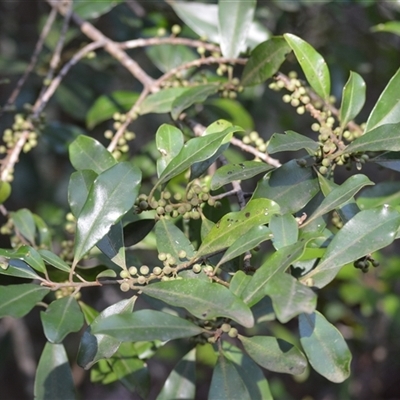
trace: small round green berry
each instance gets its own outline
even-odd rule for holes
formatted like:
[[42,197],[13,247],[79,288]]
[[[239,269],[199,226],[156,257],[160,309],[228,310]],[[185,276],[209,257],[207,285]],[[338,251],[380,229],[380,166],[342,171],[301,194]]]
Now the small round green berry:
[[208,265],[204,267],[203,271],[207,274],[212,274],[214,272],[214,268],[210,265]]
[[221,325],[221,330],[226,333],[228,333],[231,329],[232,328],[230,324],[226,323],[225,323]]
[[139,284],[145,284],[147,280],[146,277],[145,277],[141,275],[140,275],[137,280]]
[[154,266],[152,273],[157,276],[161,274],[163,272],[162,268],[161,268],[157,266],[155,268]]
[[182,250],[180,252],[179,250],[178,256],[181,260],[182,259],[186,258],[187,254],[186,251]]
[[158,255],[158,259],[161,261],[165,261],[167,258],[167,254],[162,252],[163,253],[159,253]]
[[200,272],[202,268],[201,269],[201,264],[196,263],[196,264],[193,265],[192,270],[195,274],[196,272],[196,274]]
[[322,160],[321,164],[326,167],[329,167],[331,163],[331,162],[330,160],[325,158],[325,159]]
[[122,282],[120,286],[120,290],[123,292],[125,292],[129,291],[130,287],[129,283],[127,282]]
[[172,34],[177,35],[179,35],[181,31],[181,26],[176,24],[174,24],[171,29]]
[[125,279],[129,277],[130,275],[130,273],[128,271],[124,270],[122,270],[119,275],[120,275],[121,278]]
[[149,267],[146,265],[142,265],[139,270],[142,275],[148,275],[150,271]]
[[326,175],[328,171],[327,167],[323,166],[322,165],[319,169],[320,174],[325,175]]
[[165,210],[164,207],[158,206],[160,207],[157,207],[156,211],[158,215],[163,215],[165,214]]
[[142,210],[147,210],[149,205],[148,206],[148,202],[144,200],[142,200],[141,202],[140,200],[139,207]]
[[166,275],[170,275],[172,272],[172,268],[169,266],[164,266],[163,269],[163,273]]
[[135,275],[138,273],[138,269],[134,266],[130,266],[128,270],[130,275],[134,276]]
[[238,336],[238,331],[237,329],[232,327],[229,331],[228,334],[229,337],[234,338]]

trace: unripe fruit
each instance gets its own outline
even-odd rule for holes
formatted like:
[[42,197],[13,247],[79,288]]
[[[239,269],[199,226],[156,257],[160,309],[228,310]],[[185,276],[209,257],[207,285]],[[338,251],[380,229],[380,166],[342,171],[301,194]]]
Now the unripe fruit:
[[195,273],[199,273],[201,270],[202,269],[200,264],[194,264],[192,268],[192,271]]
[[162,269],[160,267],[156,266],[155,268],[154,266],[152,273],[153,271],[153,274],[157,276],[161,274],[162,273]]
[[138,283],[141,284],[145,284],[146,282],[146,278],[143,276],[139,276],[138,279]]
[[230,324],[226,323],[225,323],[221,325],[221,330],[226,333],[228,333],[231,329],[232,328]]
[[186,258],[186,251],[182,250],[178,253],[179,258],[182,259]]
[[165,261],[167,258],[167,254],[165,253],[159,253],[158,255],[158,259],[161,261]]
[[228,333],[228,336],[232,338],[234,338],[238,336],[238,330],[235,328],[231,328]]
[[164,266],[163,269],[163,273],[166,275],[170,275],[172,272],[172,268],[169,266]]
[[128,271],[124,270],[123,269],[120,273],[120,277],[124,279],[128,278],[130,275]]
[[130,274],[131,275],[133,276],[137,274],[138,272],[137,268],[134,266],[130,266],[128,270]]
[[142,265],[140,268],[140,273],[143,275],[148,275],[150,270],[149,271],[149,267],[146,265]]
[[129,283],[127,282],[123,282],[122,284],[121,282],[120,289],[121,291],[125,292],[129,291],[130,287]]

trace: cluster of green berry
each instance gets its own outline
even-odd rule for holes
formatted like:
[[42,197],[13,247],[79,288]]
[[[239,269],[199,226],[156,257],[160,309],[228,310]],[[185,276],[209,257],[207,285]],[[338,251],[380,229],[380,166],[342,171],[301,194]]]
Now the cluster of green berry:
[[193,183],[183,196],[180,192],[173,195],[168,191],[162,191],[159,200],[152,198],[150,200],[146,194],[140,194],[137,198],[135,204],[135,212],[140,213],[144,211],[155,210],[157,215],[156,218],[167,217],[177,218],[177,217],[181,216],[185,219],[201,219],[201,208],[206,205],[219,207],[220,203],[217,201],[210,195],[208,186],[201,186]]
[[252,145],[257,148],[260,152],[265,153],[267,148],[268,143],[264,141],[264,139],[263,138],[259,136],[258,132],[254,131],[253,131],[248,134],[244,136],[242,140],[244,144],[248,145]]
[[[81,298],[81,294],[80,292],[74,293],[75,289],[74,287],[67,286],[63,286],[63,287],[55,291],[55,297],[56,299],[60,299],[66,297],[68,297],[74,294],[74,295],[75,299],[78,300]],[[65,283],[70,283],[67,281],[65,281]]]
[[354,265],[355,268],[359,269],[363,272],[365,273],[368,272],[369,268],[371,265],[376,268],[377,267],[380,265],[379,262],[372,258],[371,255],[367,255],[367,256],[361,258],[355,261],[353,265]]

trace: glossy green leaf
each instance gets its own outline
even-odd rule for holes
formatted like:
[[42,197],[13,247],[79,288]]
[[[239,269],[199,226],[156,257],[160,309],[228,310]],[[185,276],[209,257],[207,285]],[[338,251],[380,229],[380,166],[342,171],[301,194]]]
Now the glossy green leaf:
[[330,94],[330,75],[328,67],[324,59],[311,45],[302,39],[292,34],[286,33],[284,37],[291,48],[294,52],[297,59],[310,85],[321,98],[327,100]]
[[314,286],[321,288],[325,286],[334,279],[336,275],[343,266],[377,250],[385,247],[392,243],[395,238],[396,233],[400,225],[400,213],[385,205],[378,208],[361,211],[345,224],[332,240],[328,246],[325,254],[315,269],[305,276],[302,280],[312,278]]
[[194,253],[194,249],[192,244],[180,229],[176,226],[169,220],[162,218],[156,223],[155,230],[156,239],[157,245],[157,249],[159,253],[164,253],[169,254],[174,257],[177,262],[180,259],[179,254],[182,250],[186,252],[186,257],[183,258],[189,259],[193,257]]
[[[258,184],[252,198],[254,199],[263,198],[267,198],[273,200],[279,204],[282,214],[289,213],[295,213],[302,209],[319,191],[318,181],[312,168],[304,167],[299,166],[296,160],[291,160],[272,172],[267,174]],[[296,193],[295,197],[292,193]]]
[[83,315],[77,302],[73,296],[68,296],[52,302],[44,313],[43,310],[40,315],[45,335],[48,341],[52,343],[60,343],[69,333],[78,331],[82,328],[84,321]]
[[342,206],[353,199],[353,196],[366,185],[375,185],[364,175],[360,174],[356,174],[347,179],[342,185],[338,186],[332,190],[330,192],[325,198],[320,205],[308,219],[304,222],[302,226],[305,226],[317,218],[337,208]]
[[214,368],[209,391],[208,398],[210,400],[231,400],[233,399],[252,400],[245,384],[234,365],[231,361],[227,359],[224,355],[220,354],[216,365]]
[[122,268],[126,270],[125,249],[124,242],[123,229],[121,221],[113,225],[112,225],[110,230],[96,245],[109,259]]
[[206,84],[192,87],[181,94],[180,96],[176,97],[172,104],[172,108],[171,115],[174,120],[178,119],[178,118],[183,111],[191,106],[196,103],[201,103],[205,101],[208,97],[216,93],[219,89],[219,85],[214,83],[209,83],[211,84]]
[[361,76],[351,70],[349,78],[343,89],[342,96],[342,100],[340,110],[340,118],[341,126],[344,127],[359,114],[365,102],[365,98],[366,86],[365,82]]
[[178,155],[182,148],[184,144],[184,140],[182,132],[177,128],[171,125],[167,124],[162,124],[158,129],[156,133],[156,142],[157,150],[160,152],[161,156],[157,161],[157,173],[159,177],[165,169],[172,159],[173,159]]
[[373,187],[364,189],[357,199],[357,203],[360,209],[367,209],[382,206],[385,204],[395,207],[400,205],[400,181],[387,181],[378,183]]
[[251,278],[251,276],[245,274],[243,271],[239,270],[240,271],[236,271],[229,283],[229,289],[235,296],[240,297],[244,289],[247,285]]
[[268,171],[274,168],[270,165],[262,162],[252,161],[243,161],[242,163],[236,164],[228,164],[218,169],[212,177],[210,186],[212,190],[216,190],[225,185],[234,181],[239,181],[249,179],[259,174]]
[[7,316],[18,318],[25,316],[31,309],[35,307],[36,303],[40,301],[49,293],[50,289],[45,288],[35,284],[28,283],[26,284],[21,284],[4,286],[0,286],[0,318]]
[[283,215],[276,215],[272,216],[269,226],[273,236],[272,239],[274,247],[278,250],[283,247],[296,243],[298,239],[298,234],[299,232],[298,227],[298,223],[294,217],[290,214],[285,214]]
[[74,12],[78,14],[82,19],[88,19],[97,18],[107,13],[119,3],[123,0],[92,0],[89,2],[83,1],[79,1],[74,2]]
[[244,253],[253,249],[261,243],[272,238],[272,234],[271,229],[263,225],[255,226],[240,236],[226,251],[223,256],[218,263],[218,266],[223,264],[230,260],[235,258]]
[[[175,99],[189,89],[185,87],[174,87],[172,88],[166,88],[158,92],[149,95],[142,103],[140,107],[140,114],[159,113],[169,113],[172,109],[172,104]],[[156,45],[151,48],[157,47]]]
[[10,253],[10,259],[18,259],[23,261],[29,265],[34,269],[39,272],[44,273],[46,272],[46,268],[42,258],[36,249],[30,246],[22,246],[16,250]]
[[108,150],[98,141],[88,136],[81,135],[72,142],[69,147],[69,154],[71,163],[76,170],[91,170],[99,174],[115,165],[117,162]]
[[284,134],[274,133],[268,143],[267,150],[269,154],[286,151],[296,151],[302,149],[306,149],[308,152],[313,153],[318,150],[320,145],[315,141],[305,136],[290,130],[287,130]]
[[124,227],[124,239],[125,247],[129,247],[134,245],[138,243],[144,239],[151,231],[154,227],[155,223],[154,219],[140,219],[129,224]]
[[246,206],[243,210],[226,214],[210,231],[203,241],[196,255],[197,257],[201,257],[207,255],[215,253],[232,245],[237,240],[256,225],[263,225],[269,222],[273,214],[279,213],[279,206],[273,201],[266,199],[256,199],[248,202]]
[[384,167],[395,171],[400,172],[400,151],[396,152],[386,152],[379,154],[376,156],[370,159],[371,161],[376,163]]
[[246,42],[247,35],[254,17],[254,13],[256,5],[256,0],[250,0],[243,2],[233,2],[229,0],[219,0],[218,5],[218,18],[219,24],[220,44],[222,55],[228,58],[235,58],[239,56],[242,48]]
[[262,83],[273,76],[278,71],[286,56],[291,50],[284,38],[280,37],[271,37],[271,38],[255,47],[251,54],[249,59],[244,69],[241,81],[241,84],[245,86],[250,86]]
[[290,343],[283,340],[268,336],[254,336],[250,338],[240,335],[239,334],[239,339],[242,343],[245,350],[254,361],[261,366],[271,371],[296,375],[303,373],[307,365],[307,361],[303,353]]
[[173,369],[165,382],[161,391],[156,400],[185,399],[194,399],[196,390],[195,379],[195,372],[196,350],[193,349],[183,357]]
[[371,26],[371,31],[374,32],[388,32],[400,35],[400,22],[398,21],[389,21],[385,23],[381,23],[372,27]]
[[193,164],[197,162],[203,161],[213,156],[218,149],[232,133],[241,130],[239,127],[230,127],[220,132],[190,139],[183,147],[177,156],[172,159],[162,173],[156,186],[158,186],[183,172]]
[[[146,53],[155,66],[164,73],[166,73],[179,66],[187,63],[196,59],[196,52],[186,46],[182,45],[174,44],[161,44],[163,45],[150,46],[146,48]],[[184,70],[181,72],[184,78],[189,72]],[[188,89],[186,88],[178,88],[181,89],[181,93]],[[143,112],[143,108],[141,105],[141,115]],[[158,92],[158,93],[162,93],[164,89]],[[165,111],[167,112],[171,110]]]
[[352,356],[344,339],[340,332],[324,318],[324,316],[317,311],[311,314],[301,314],[299,317],[299,325],[300,341],[311,365],[317,372],[332,382],[338,383],[342,382],[350,376],[350,365]]
[[265,293],[271,298],[277,319],[282,323],[286,323],[298,315],[304,312],[310,313],[315,310],[317,297],[313,290],[299,282],[291,275],[284,273],[275,274],[266,286]]
[[143,292],[147,295],[161,300],[171,305],[184,308],[198,318],[205,319],[212,319],[218,317],[223,317],[230,318],[246,327],[252,327],[254,323],[253,316],[249,307],[245,305],[241,299],[237,297],[228,289],[221,285],[214,283],[197,279],[190,279],[186,280],[178,280],[159,282],[146,286],[142,288]]
[[288,267],[302,256],[306,244],[314,237],[310,235],[310,237],[304,237],[292,245],[282,248],[274,253],[256,271],[251,280],[245,288],[242,294],[242,297],[245,303],[252,306],[262,299],[265,295],[265,285],[272,279],[275,274],[285,272]]
[[68,189],[68,200],[71,210],[71,211],[75,218],[77,218],[81,212],[86,201],[91,187],[94,181],[98,175],[92,170],[80,170],[82,171],[77,171],[71,174]]
[[382,125],[391,124],[396,124],[400,122],[400,99],[398,95],[398,88],[400,84],[400,68],[390,80],[378,99],[373,109],[370,114],[365,127],[365,132],[369,132]]
[[84,317],[86,324],[90,325],[93,321],[99,314],[99,312],[90,306],[85,303],[81,301],[78,301],[78,303],[84,316]]
[[235,367],[237,370],[247,389],[251,399],[273,400],[272,394],[271,394],[268,382],[265,378],[263,371],[259,368],[257,364],[240,349],[227,341],[222,341],[223,354],[227,357],[226,358],[233,362]]
[[76,399],[73,378],[67,355],[64,346],[61,344],[54,344],[47,342],[42,352],[36,372],[34,387],[34,395],[35,399],[46,400],[72,400]]
[[90,190],[88,198],[77,220],[77,229],[74,253],[74,265],[101,239],[107,234],[112,225],[116,222],[128,211],[132,208],[139,190],[141,179],[141,174],[140,170],[128,162],[121,162],[112,167],[99,175],[94,182]]
[[52,233],[47,224],[46,224],[42,218],[35,214],[33,214],[33,219],[34,219],[37,231],[37,235],[36,237],[38,241],[37,245],[44,247],[48,247],[49,249],[52,245]]
[[36,225],[34,220],[33,215],[28,209],[22,208],[15,212],[11,212],[10,215],[17,231],[28,240],[31,244],[35,244]]
[[[121,343],[120,341],[112,337],[106,335],[98,334],[95,335],[91,333],[91,327],[88,327],[82,335],[77,357],[77,361],[78,365],[85,369],[91,368],[95,363],[104,358],[110,358],[118,349]],[[134,296],[133,298],[120,301],[108,307],[98,315],[94,316],[90,322],[90,324],[95,324],[108,316],[124,313],[131,313],[136,299]]]
[[7,265],[0,267],[0,274],[16,277],[30,279],[36,279],[43,280],[38,274],[23,261],[18,259],[10,259]]
[[385,150],[396,151],[400,151],[400,143],[399,136],[400,126],[400,122],[391,124],[381,125],[374,129],[370,130],[360,137],[356,139],[345,148],[344,153],[350,154],[350,153],[370,151],[381,151]]
[[117,112],[126,112],[130,110],[139,97],[139,93],[134,92],[130,91],[116,91],[110,94],[100,96],[89,110],[86,117],[86,124],[89,129],[93,129],[97,125],[102,122],[112,118],[113,114]]
[[202,328],[184,319],[162,312],[151,310],[141,310],[129,314],[125,313],[120,315],[113,315],[105,318],[97,322],[92,325],[92,334],[104,334],[115,338],[121,341],[142,341],[157,340],[166,341],[181,338],[194,336],[203,332]]
[[62,259],[51,251],[44,249],[39,249],[38,251],[44,262],[62,271],[66,272],[70,272],[70,266]]

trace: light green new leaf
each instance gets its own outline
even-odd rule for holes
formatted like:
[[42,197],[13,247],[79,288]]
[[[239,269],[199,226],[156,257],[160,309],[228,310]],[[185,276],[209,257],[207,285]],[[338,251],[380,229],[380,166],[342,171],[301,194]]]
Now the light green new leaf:
[[89,110],[86,117],[86,124],[89,129],[93,129],[97,125],[102,122],[112,118],[113,115],[118,112],[126,112],[130,110],[133,105],[139,97],[139,93],[134,92],[130,91],[116,91],[110,94],[100,96]]
[[163,171],[156,185],[156,187],[178,175],[186,170],[193,164],[197,162],[203,161],[213,156],[222,144],[231,137],[232,133],[242,130],[239,127],[233,126],[216,133],[190,139],[182,148],[178,155],[172,159]]
[[27,209],[23,208],[15,212],[11,212],[10,215],[15,227],[19,232],[23,236],[33,245],[35,242],[36,227],[34,218],[32,212]]
[[161,153],[161,157],[157,161],[157,172],[158,178],[162,173],[166,167],[172,159],[178,155],[182,148],[184,144],[184,140],[182,132],[177,128],[171,125],[167,124],[162,124],[158,129],[156,133],[156,142],[157,150]]
[[279,205],[273,201],[264,198],[252,200],[248,202],[245,208],[238,212],[228,213],[218,222],[215,225],[205,237],[196,255],[197,257],[201,257],[207,255],[215,253],[232,245],[237,240],[256,225],[263,225],[269,222],[273,214],[279,213]]
[[261,198],[267,198],[273,200],[279,204],[282,214],[289,213],[295,213],[302,209],[320,190],[317,178],[312,168],[304,167],[299,166],[296,160],[291,160],[272,172],[267,174],[258,184],[252,198],[254,199]]
[[386,205],[378,208],[361,211],[345,224],[332,240],[328,246],[325,254],[316,268],[302,278],[303,281],[312,278],[314,287],[322,288],[332,281],[336,275],[343,266],[377,250],[385,247],[392,243],[399,228],[400,224],[400,213]]
[[283,247],[288,246],[297,242],[298,238],[299,229],[298,228],[298,223],[294,217],[290,214],[286,214],[282,215],[276,215],[272,216],[269,226],[272,233],[272,238],[273,244],[276,250],[278,250]]
[[18,259],[23,261],[29,265],[34,269],[39,272],[44,273],[46,272],[46,267],[41,256],[35,248],[28,246],[21,246],[19,249],[13,252],[10,252],[10,259]]
[[210,186],[212,190],[216,190],[225,185],[234,181],[239,181],[249,179],[261,173],[265,172],[274,168],[274,167],[268,164],[260,162],[254,161],[243,161],[242,163],[236,164],[230,164],[220,167],[215,173],[212,177]]
[[52,233],[48,226],[44,221],[42,218],[35,214],[32,214],[34,219],[37,231],[37,235],[36,239],[39,246],[39,247],[42,246],[50,248],[52,245]]
[[120,220],[119,222],[111,226],[110,230],[96,245],[110,260],[123,269],[127,269],[126,266],[125,250],[124,237],[122,222]]
[[371,31],[374,32],[388,32],[400,35],[400,22],[398,21],[389,21],[385,23],[381,23],[375,26],[371,27]]
[[272,76],[278,71],[286,56],[291,50],[286,41],[283,37],[272,37],[264,42],[259,44],[251,53],[250,57],[245,67],[242,75],[241,84],[245,86],[249,86],[262,83]]
[[290,130],[287,130],[284,134],[274,133],[268,143],[267,150],[268,153],[271,154],[284,151],[296,151],[301,149],[305,149],[311,153],[315,152],[320,146],[317,142],[305,136]]
[[172,108],[171,115],[175,121],[183,111],[191,106],[196,103],[201,103],[205,101],[208,97],[216,93],[219,89],[219,85],[214,83],[209,84],[201,85],[193,87],[183,92],[180,96],[176,97],[172,104]]
[[378,99],[366,123],[365,132],[368,132],[382,125],[400,123],[400,97],[398,94],[398,90],[400,83],[400,68],[390,80]]
[[34,387],[34,398],[42,400],[74,400],[76,397],[72,375],[67,355],[64,346],[61,344],[54,344],[47,342],[40,358],[36,373]]
[[350,365],[352,356],[344,339],[340,332],[331,324],[317,311],[311,314],[301,314],[299,317],[299,325],[300,341],[311,365],[317,372],[332,382],[338,383],[342,382],[350,376]]
[[286,273],[274,274],[276,275],[267,283],[265,290],[265,294],[271,298],[277,319],[282,323],[286,323],[296,316],[304,312],[310,313],[315,310],[317,297],[313,290],[299,282],[292,276]]
[[194,254],[194,249],[192,244],[180,229],[176,226],[170,221],[163,218],[156,223],[155,230],[156,239],[157,245],[157,249],[159,253],[164,253],[169,254],[174,257],[177,262],[180,260],[179,254],[181,251],[185,251],[186,255],[185,259],[191,259]]
[[69,154],[71,163],[76,170],[92,170],[98,174],[99,174],[115,165],[117,162],[108,150],[98,141],[88,136],[80,135],[69,145]]
[[91,188],[86,202],[77,220],[77,229],[74,253],[74,265],[101,239],[107,234],[112,225],[116,222],[128,211],[132,208],[139,190],[141,179],[141,171],[129,162],[120,162],[99,175],[94,182]]
[[193,349],[183,357],[173,369],[166,380],[162,389],[156,400],[185,399],[191,399],[195,397],[196,385],[195,383],[196,349]]
[[91,187],[98,174],[92,170],[81,170],[75,172],[71,174],[68,188],[68,200],[71,210],[71,211],[75,218],[78,218],[86,201]]
[[151,310],[142,310],[131,313],[126,313],[119,315],[112,315],[101,320],[92,325],[92,334],[104,334],[115,338],[121,341],[146,341],[157,340],[166,341],[181,338],[194,336],[203,332],[202,328],[184,319],[162,312]]
[[[189,89],[185,87],[178,87],[176,88],[166,88],[155,93],[149,95],[142,103],[140,107],[140,114],[142,115],[152,113],[166,113],[170,112],[172,108],[172,104],[175,99]],[[152,47],[155,48],[156,46]]]
[[227,341],[223,340],[222,343],[223,354],[233,363],[245,385],[249,393],[251,399],[273,400],[272,394],[271,394],[268,382],[265,377],[263,372],[255,362],[240,349]]
[[[118,349],[121,343],[120,341],[110,336],[99,334],[93,335],[91,332],[91,327],[88,327],[82,335],[77,357],[77,364],[86,370],[92,367],[95,363],[104,358],[110,358]],[[96,324],[101,320],[109,316],[124,313],[131,313],[136,299],[136,296],[132,298],[120,301],[108,307],[98,315],[92,317],[91,324]]]
[[213,371],[213,373],[208,396],[208,400],[230,400],[234,399],[247,400],[252,400],[245,384],[235,367],[235,365],[222,354],[220,354],[216,365]]
[[219,0],[218,5],[218,15],[221,51],[223,56],[229,58],[235,58],[239,56],[242,48],[246,44],[247,35],[254,17],[254,13],[256,5],[256,0],[250,0],[238,2],[233,2],[229,0]]
[[226,251],[223,256],[219,261],[217,266],[221,265],[226,262],[237,257],[242,254],[253,249],[261,243],[267,240],[270,240],[273,236],[271,230],[267,227],[263,225],[258,225],[260,226],[255,226],[239,237]]
[[37,302],[41,301],[50,290],[35,284],[28,283],[26,284],[21,284],[4,286],[0,286],[0,318],[7,316],[18,318],[25,316],[30,310],[34,308]]
[[146,295],[157,298],[171,305],[184,308],[197,317],[203,319],[212,319],[218,317],[223,317],[230,318],[242,325],[246,327],[252,327],[254,323],[253,315],[249,307],[239,298],[234,295],[230,290],[223,286],[218,284],[198,279],[189,279],[185,280],[176,280],[156,283],[142,287],[142,290]]
[[314,90],[322,99],[327,100],[330,94],[330,73],[327,64],[321,55],[308,43],[295,35],[287,33],[284,37],[294,52],[297,59],[310,85]]
[[42,323],[45,335],[48,341],[52,343],[60,343],[70,333],[79,331],[83,325],[84,321],[83,315],[77,302],[73,296],[68,296],[52,302],[46,310],[45,312],[40,313]]
[[352,120],[358,115],[362,108],[365,102],[365,98],[366,86],[365,82],[362,77],[351,70],[349,78],[343,89],[342,96],[342,101],[340,109],[340,117],[341,127],[343,128]]
[[353,199],[353,196],[362,188],[367,185],[374,185],[374,183],[368,179],[365,175],[359,174],[352,176],[345,181],[342,185],[336,187],[332,190],[329,193],[325,198],[320,205],[314,212],[302,225],[302,227],[307,226],[311,222],[321,216],[331,211],[344,205]]
[[296,375],[303,373],[307,365],[307,361],[303,353],[290,343],[274,337],[264,336],[254,336],[250,338],[240,335],[239,334],[239,339],[242,343],[245,350],[254,361],[261,366],[271,371]]
[[344,149],[344,153],[350,154],[351,153],[369,151],[400,151],[400,142],[399,138],[400,132],[400,122],[395,123],[390,123],[385,125],[381,125],[371,130],[370,130],[360,137],[356,139]]
[[229,283],[229,289],[235,296],[240,297],[244,289],[247,285],[251,278],[251,276],[245,274],[243,271],[239,270],[240,271],[236,271],[231,280]]

